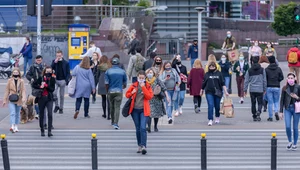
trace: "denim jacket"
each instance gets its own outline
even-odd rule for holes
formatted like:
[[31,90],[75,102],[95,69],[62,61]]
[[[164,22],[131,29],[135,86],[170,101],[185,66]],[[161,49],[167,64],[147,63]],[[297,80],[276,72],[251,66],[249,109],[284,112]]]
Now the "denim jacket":
[[112,68],[108,69],[105,73],[105,84],[109,86],[108,88],[108,92],[111,93],[122,93],[123,91],[123,85],[125,85],[126,87],[127,81],[127,76],[124,70],[122,69],[117,65],[113,65]]

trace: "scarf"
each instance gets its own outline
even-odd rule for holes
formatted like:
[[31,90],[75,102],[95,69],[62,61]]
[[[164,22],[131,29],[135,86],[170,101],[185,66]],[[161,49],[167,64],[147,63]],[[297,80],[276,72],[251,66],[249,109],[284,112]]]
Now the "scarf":
[[156,78],[157,77],[153,77],[150,81],[147,77],[146,82],[149,83],[151,85],[155,82]]

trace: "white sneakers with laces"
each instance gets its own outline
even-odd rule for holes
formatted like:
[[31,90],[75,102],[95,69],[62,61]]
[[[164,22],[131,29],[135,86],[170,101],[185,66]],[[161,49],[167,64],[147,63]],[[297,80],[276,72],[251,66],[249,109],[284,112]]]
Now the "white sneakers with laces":
[[180,106],[179,109],[179,114],[182,114],[183,113],[182,108],[182,106]]
[[210,120],[209,119],[208,126],[212,126],[213,122],[214,121]]

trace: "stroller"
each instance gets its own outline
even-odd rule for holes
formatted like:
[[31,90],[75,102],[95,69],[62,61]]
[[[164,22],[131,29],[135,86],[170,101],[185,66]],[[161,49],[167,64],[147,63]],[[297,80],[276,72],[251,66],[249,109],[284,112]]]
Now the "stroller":
[[19,55],[13,55],[13,52],[11,47],[7,48],[0,48],[0,79],[8,79],[11,75],[13,67],[17,67],[20,56],[21,57],[23,56]]

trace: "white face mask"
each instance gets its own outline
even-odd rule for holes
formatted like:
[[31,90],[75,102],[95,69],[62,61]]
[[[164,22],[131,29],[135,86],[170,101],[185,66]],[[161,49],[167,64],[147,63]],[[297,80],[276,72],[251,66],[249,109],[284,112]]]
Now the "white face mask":
[[226,58],[221,58],[221,61],[226,61]]
[[147,73],[147,78],[150,79],[154,78],[153,77],[153,74],[149,73],[148,75]]
[[146,80],[142,79],[138,79],[139,84],[140,83],[142,83]]
[[239,57],[239,60],[242,61],[244,60],[244,57]]

